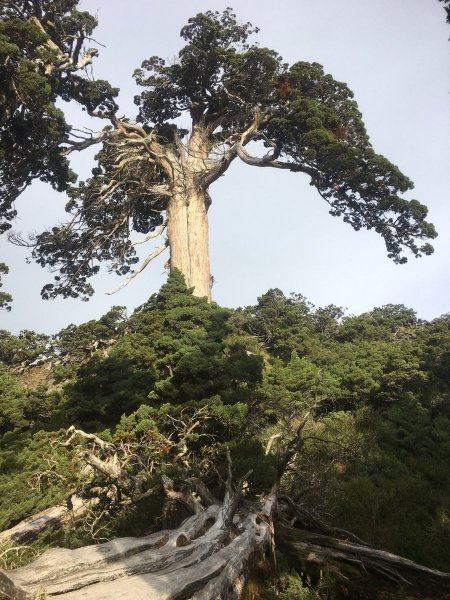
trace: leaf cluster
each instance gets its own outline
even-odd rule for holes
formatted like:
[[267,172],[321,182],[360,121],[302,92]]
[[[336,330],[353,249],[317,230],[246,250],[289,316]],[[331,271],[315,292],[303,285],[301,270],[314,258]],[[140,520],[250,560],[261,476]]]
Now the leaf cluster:
[[69,142],[71,127],[67,122],[63,113],[56,105],[57,100],[76,101],[92,113],[95,109],[115,111],[116,106],[113,99],[117,92],[105,81],[95,82],[77,74],[78,65],[85,55],[94,56],[97,50],[85,49],[85,42],[89,40],[97,21],[89,13],[77,11],[78,2],[73,0],[40,0],[34,3],[24,0],[15,3],[3,2],[0,8],[0,130],[0,211],[2,219],[0,233],[10,228],[10,222],[16,215],[14,201],[35,178],[50,184],[55,190],[64,191],[76,178],[63,151]]
[[[11,310],[12,295],[8,293],[0,290],[0,308],[9,311]],[[4,263],[0,263],[0,288],[4,286],[1,280],[1,275],[8,274],[9,270],[8,266]]]

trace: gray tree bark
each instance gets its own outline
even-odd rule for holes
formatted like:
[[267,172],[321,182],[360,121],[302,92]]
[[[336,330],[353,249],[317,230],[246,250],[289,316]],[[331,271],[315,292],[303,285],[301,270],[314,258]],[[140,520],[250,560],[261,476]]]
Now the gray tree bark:
[[190,598],[194,600],[209,600],[216,598],[239,599],[249,571],[257,555],[263,553],[271,545],[273,534],[270,515],[274,501],[274,494],[262,502],[235,514],[232,527],[228,526],[228,510],[233,501],[211,506],[189,518],[177,530],[163,531],[140,538],[122,538],[100,545],[89,546],[75,550],[53,549],[46,552],[30,565],[8,572],[3,578],[5,591],[2,600],[31,600],[39,592],[45,591],[46,598],[57,596],[63,600],[146,600],[178,600]]
[[286,519],[286,509],[278,507],[278,516],[272,518],[276,502],[275,491],[259,502],[238,504],[241,489],[229,486],[223,503],[213,504],[204,510],[197,501],[194,508],[189,498],[183,498],[183,492],[173,492],[172,485],[167,485],[168,497],[181,502],[197,512],[174,530],[166,530],[139,538],[123,538],[74,550],[58,548],[47,551],[30,565],[5,573],[0,572],[0,600],[34,600],[56,596],[64,600],[177,600],[239,600],[250,570],[258,557],[273,551],[273,541],[298,570],[309,574],[330,573],[336,580],[354,590],[392,586],[402,586],[417,598],[445,598],[450,590],[450,574],[428,568],[388,552],[360,543],[293,527]]

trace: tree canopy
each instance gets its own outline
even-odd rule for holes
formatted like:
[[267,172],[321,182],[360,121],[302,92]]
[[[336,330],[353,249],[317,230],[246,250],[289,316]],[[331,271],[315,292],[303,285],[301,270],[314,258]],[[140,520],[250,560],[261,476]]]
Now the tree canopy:
[[[298,293],[287,298],[279,289],[268,290],[255,305],[232,311],[193,296],[176,270],[162,288],[128,318],[118,306],[96,321],[67,327],[52,338],[26,330],[17,336],[0,331],[0,528],[8,528],[33,513],[63,501],[69,492],[78,494],[85,503],[96,502],[82,518],[19,549],[29,559],[43,544],[70,548],[119,536],[142,535],[151,530],[175,526],[189,514],[182,502],[192,487],[198,502],[210,495],[223,498],[229,448],[235,479],[248,476],[241,511],[270,489],[282,470],[278,491],[278,510],[282,512],[288,497],[298,506],[292,518],[305,551],[294,557],[281,528],[277,536],[277,571],[266,564],[257,587],[261,597],[277,598],[286,586],[284,599],[305,598],[429,598],[430,588],[404,582],[405,592],[384,590],[379,571],[355,574],[356,556],[347,572],[340,562],[325,561],[322,580],[317,573],[320,544],[332,537],[359,543],[358,553],[375,546],[435,568],[449,571],[449,456],[450,318],[446,315],[427,323],[404,305],[387,305],[354,317],[335,306],[316,308]],[[0,543],[0,555],[8,566],[14,564],[15,553],[4,553]],[[300,571],[310,576],[314,591],[299,578]],[[174,486],[163,489],[169,478]],[[346,572],[349,581],[338,578]]]
[[[426,221],[427,208],[416,200],[406,200],[402,195],[412,188],[412,182],[372,147],[351,89],[325,72],[320,64],[299,61],[289,66],[276,51],[251,42],[258,30],[249,23],[240,23],[230,8],[221,13],[208,11],[191,18],[180,34],[186,43],[172,64],[154,55],[143,62],[134,77],[143,91],[134,98],[138,109],[136,118],[118,116],[114,89],[105,81],[92,81],[79,72],[98,52],[86,47],[96,23],[93,17],[77,10],[77,1],[5,4],[2,8],[2,32],[5,58],[1,76],[5,82],[1,142],[6,158],[2,175],[4,230],[14,215],[13,200],[36,177],[68,193],[69,223],[47,230],[28,241],[15,237],[16,242],[30,245],[36,262],[58,272],[54,282],[43,287],[43,297],[88,297],[94,290],[88,281],[104,260],[128,281],[143,270],[154,257],[170,246],[170,268],[179,268],[198,295],[210,296],[210,274],[207,243],[207,210],[211,202],[209,187],[237,158],[250,166],[284,169],[305,174],[329,206],[331,215],[340,217],[355,229],[373,229],[384,238],[389,257],[400,264],[406,261],[405,249],[417,256],[433,252],[428,240],[437,236],[434,227]],[[98,134],[85,134],[69,127],[55,104],[57,99],[80,102],[89,114],[108,123]],[[96,144],[100,145],[91,179],[75,184],[66,156]],[[167,230],[168,238],[137,267],[136,243],[148,241]],[[137,241],[135,234],[145,235]]]

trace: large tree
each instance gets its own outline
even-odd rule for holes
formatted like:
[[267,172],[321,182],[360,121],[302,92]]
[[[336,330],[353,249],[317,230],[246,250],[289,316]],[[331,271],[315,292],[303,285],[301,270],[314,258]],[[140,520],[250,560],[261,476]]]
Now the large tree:
[[[153,55],[134,74],[142,92],[134,98],[139,110],[136,119],[119,118],[114,89],[104,81],[94,82],[78,73],[97,52],[83,47],[96,22],[89,14],[77,12],[77,0],[15,1],[2,3],[1,42],[1,77],[6,84],[1,100],[3,110],[1,135],[2,161],[2,213],[6,220],[14,216],[13,202],[22,189],[37,177],[68,191],[70,220],[27,241],[16,237],[16,242],[32,245],[36,262],[57,271],[54,283],[44,286],[43,297],[87,297],[94,292],[87,280],[98,271],[101,261],[109,262],[113,270],[126,276],[125,284],[144,269],[154,257],[170,246],[170,269],[179,268],[196,295],[211,297],[211,280],[208,250],[209,187],[238,159],[251,166],[284,169],[305,174],[329,206],[332,216],[340,216],[355,229],[373,229],[384,238],[390,259],[405,263],[404,249],[417,256],[433,252],[426,240],[437,236],[434,227],[426,221],[427,207],[401,197],[413,184],[399,169],[373,150],[351,90],[343,83],[336,81],[317,63],[297,62],[289,67],[277,52],[248,42],[251,35],[259,31],[249,23],[240,24],[230,8],[221,13],[207,11],[191,18],[180,34],[187,43],[171,64]],[[97,134],[71,130],[55,103],[57,99],[80,102],[92,117],[102,118],[108,124]],[[74,186],[66,155],[96,144],[100,145],[91,178]],[[165,233],[168,237],[137,267],[136,245]],[[145,236],[137,240],[136,232]]]

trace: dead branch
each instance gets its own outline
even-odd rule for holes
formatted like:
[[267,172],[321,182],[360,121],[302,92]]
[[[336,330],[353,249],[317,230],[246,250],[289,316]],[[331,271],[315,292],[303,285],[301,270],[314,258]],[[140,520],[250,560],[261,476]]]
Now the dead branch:
[[201,504],[193,495],[190,489],[178,491],[175,491],[173,482],[170,478],[163,474],[162,478],[162,482],[163,488],[167,498],[170,500],[176,501],[180,503],[186,507],[191,513],[197,514],[204,511],[204,508]]
[[93,434],[89,434],[81,430],[76,429],[73,425],[67,430],[66,434],[70,436],[68,440],[62,445],[68,447],[73,444],[74,439],[78,436],[91,442],[95,445],[99,446],[102,450],[111,451],[115,451],[115,446],[103,440],[97,436]]
[[281,479],[290,463],[295,456],[303,445],[304,441],[302,438],[302,433],[305,427],[309,420],[311,413],[310,409],[303,417],[300,422],[296,429],[295,434],[290,440],[284,453],[280,458],[278,469],[278,480]]
[[116,293],[125,287],[139,274],[147,267],[149,263],[163,252],[169,245],[168,239],[164,243],[159,246],[151,253],[147,257],[138,267],[127,276],[122,284],[117,288],[110,292],[107,292],[108,296]]
[[227,448],[228,477],[226,483],[226,491],[222,507],[221,514],[223,521],[223,525],[226,529],[231,526],[242,494],[244,484],[253,471],[251,468],[244,476],[240,478],[236,486],[233,488],[232,479],[232,463],[229,449]]
[[296,528],[283,521],[276,521],[275,528],[275,540],[278,548],[291,559],[293,563],[313,572],[323,571],[329,573],[338,580],[357,586],[371,580],[409,587],[416,593],[420,592],[425,595],[432,593],[444,594],[450,590],[450,574],[441,572],[418,564],[412,561],[383,550]]
[[282,436],[282,433],[272,434],[267,442],[265,450],[265,456],[268,456],[269,454],[274,441]]

